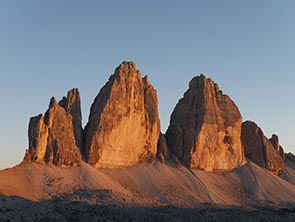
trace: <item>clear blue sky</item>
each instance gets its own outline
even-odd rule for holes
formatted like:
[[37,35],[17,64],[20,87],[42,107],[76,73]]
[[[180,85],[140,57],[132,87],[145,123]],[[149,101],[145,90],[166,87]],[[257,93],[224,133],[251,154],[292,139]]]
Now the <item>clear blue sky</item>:
[[160,116],[162,131],[166,130],[172,110],[179,99],[187,88],[189,80],[195,75],[203,73],[215,80],[223,91],[231,96],[240,109],[244,119],[252,119],[261,126],[267,136],[277,132],[286,151],[295,151],[295,0],[209,0],[179,1],[165,0],[134,1],[46,0],[42,1],[38,0],[1,0],[0,5],[0,97],[1,101],[0,130],[0,168],[12,166],[21,161],[27,146],[27,126],[30,117],[44,112],[47,108],[50,97],[54,95],[59,99],[72,87],[79,87],[82,96],[83,124],[87,121],[90,105],[100,89],[118,64],[125,60],[134,60],[143,74],[148,74],[151,82],[158,91]]

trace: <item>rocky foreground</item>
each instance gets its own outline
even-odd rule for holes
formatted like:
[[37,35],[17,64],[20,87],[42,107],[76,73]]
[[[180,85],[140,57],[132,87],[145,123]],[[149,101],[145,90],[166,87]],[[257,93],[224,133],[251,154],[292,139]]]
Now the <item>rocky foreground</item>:
[[295,208],[283,208],[264,206],[249,206],[248,208],[232,207],[222,207],[208,204],[200,206],[197,208],[180,208],[172,206],[162,206],[158,207],[146,206],[105,204],[93,205],[81,202],[71,202],[51,200],[38,203],[26,200],[16,197],[10,198],[0,197],[0,221],[28,222],[47,221],[57,222],[68,221],[83,221],[87,222],[106,221],[165,221],[169,222],[194,221],[206,222],[211,221],[230,221],[235,222],[252,221],[250,222],[266,221],[273,222],[271,221],[293,222],[295,217]]

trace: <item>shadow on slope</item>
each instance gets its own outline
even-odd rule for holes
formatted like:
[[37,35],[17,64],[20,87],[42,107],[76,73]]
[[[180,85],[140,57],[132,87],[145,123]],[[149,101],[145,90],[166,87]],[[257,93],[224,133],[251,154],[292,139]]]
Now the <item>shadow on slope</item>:
[[286,159],[285,164],[286,167],[284,171],[280,176],[282,178],[287,181],[293,185],[295,185],[295,164],[294,162],[289,160],[290,159]]
[[13,221],[15,222],[38,221],[97,221],[167,221],[171,222],[178,221],[231,221],[235,222],[246,221],[280,221],[289,222],[294,221],[295,215],[295,209],[260,207],[243,208],[237,207],[223,207],[206,204],[201,205],[199,208],[182,208],[170,206],[154,207],[131,205],[115,205],[111,204],[105,205],[93,205],[82,202],[75,201],[71,202],[52,200],[43,201],[39,203],[21,198],[17,197],[0,197],[0,221]]

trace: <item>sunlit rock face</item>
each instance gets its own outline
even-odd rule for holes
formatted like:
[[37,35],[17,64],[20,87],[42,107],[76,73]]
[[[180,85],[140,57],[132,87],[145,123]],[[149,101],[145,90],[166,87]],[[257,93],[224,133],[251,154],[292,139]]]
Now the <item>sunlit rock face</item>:
[[192,79],[189,84],[189,88],[185,93],[182,99],[180,99],[173,112],[170,119],[170,124],[166,133],[167,142],[169,147],[172,151],[185,166],[191,168],[200,168],[208,171],[217,170],[229,170],[241,166],[246,162],[241,141],[241,130],[242,118],[238,108],[230,98],[222,93],[217,84],[210,79],[205,77],[203,74]]
[[102,88],[92,104],[88,123],[85,129],[85,151],[86,161],[90,164],[98,168],[112,168],[122,166],[130,166],[145,162],[149,162],[155,159],[157,148],[157,144],[160,131],[160,123],[158,115],[158,104],[157,93],[150,83],[147,77],[142,78],[140,73],[136,68],[135,62],[123,62],[115,71],[103,88]]
[[[44,116],[41,113],[39,116],[33,117],[30,120],[28,133],[29,141],[29,149],[25,157],[26,161],[30,160],[36,162],[44,162],[48,164],[53,164],[57,166],[78,166],[81,160],[81,154],[76,141],[78,141],[75,136],[74,124],[73,120],[77,118],[73,112],[73,116],[70,111],[67,111],[67,108],[58,104],[55,98],[52,96],[49,107]],[[75,101],[79,96],[74,99],[70,96],[74,89],[68,92],[69,97],[64,99],[67,101],[71,100],[71,104],[79,103],[79,109],[80,107],[80,101]],[[67,107],[71,107],[70,102],[66,102]],[[77,109],[78,114],[82,112]],[[61,100],[60,104],[64,104]],[[79,134],[82,134],[81,130]]]
[[280,152],[280,148],[277,136],[273,136],[269,141],[259,126],[255,122],[247,121],[242,123],[242,139],[246,157],[251,160],[258,165],[272,172],[277,175],[281,174],[285,168],[284,160],[281,156]]
[[76,146],[82,151],[80,152],[84,154],[82,135],[83,131],[82,124],[81,104],[80,94],[77,88],[73,88],[72,90],[68,91],[67,96],[68,97],[63,97],[59,104],[61,106],[65,109],[67,115],[71,115],[72,117],[72,126],[73,126],[76,143]]

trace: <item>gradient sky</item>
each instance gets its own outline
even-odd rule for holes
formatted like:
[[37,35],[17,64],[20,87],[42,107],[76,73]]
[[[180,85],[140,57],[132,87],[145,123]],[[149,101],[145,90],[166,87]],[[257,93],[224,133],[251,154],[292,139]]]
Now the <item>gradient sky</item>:
[[295,0],[196,0],[192,1],[152,0],[147,1],[129,0],[120,1],[60,0],[1,0],[0,5],[0,97],[1,101],[0,130],[0,169],[14,165],[20,162],[28,145],[27,138],[27,130],[29,118],[40,113],[44,113],[48,106],[50,97],[54,95],[59,99],[71,88],[78,87],[82,96],[83,125],[87,122],[90,106],[98,92],[118,65],[125,60],[134,60],[142,74],[148,74],[151,82],[158,91],[161,126],[163,132],[166,130],[172,110],[187,88],[189,80],[198,73],[203,73],[217,82],[224,93],[230,95],[240,109],[244,119],[254,120],[269,138],[272,133],[277,133],[286,152],[295,151]]

